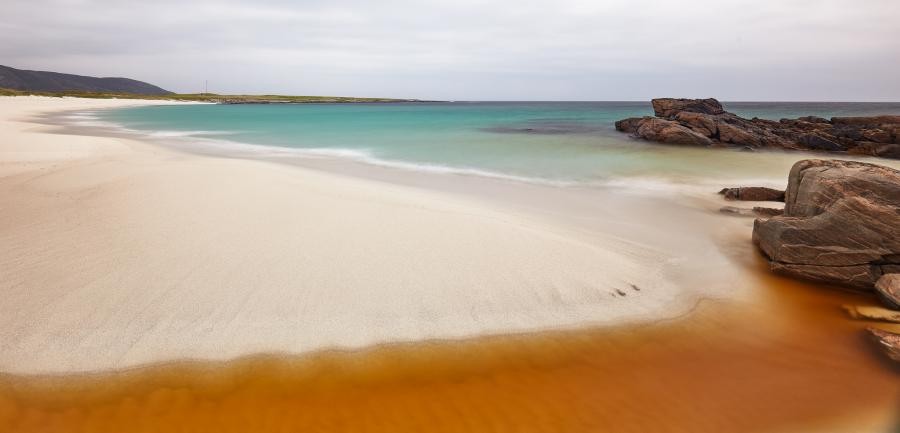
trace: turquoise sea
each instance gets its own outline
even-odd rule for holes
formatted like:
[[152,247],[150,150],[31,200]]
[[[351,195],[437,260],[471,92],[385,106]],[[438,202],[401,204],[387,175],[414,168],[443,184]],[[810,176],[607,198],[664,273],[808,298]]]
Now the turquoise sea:
[[[259,146],[260,150],[285,150],[308,156],[332,156],[407,169],[445,172],[560,183],[606,182],[623,177],[693,182],[698,178],[783,178],[790,163],[808,155],[777,152],[747,152],[666,147],[633,140],[614,130],[613,123],[622,118],[653,114],[649,102],[454,102],[449,103],[239,105],[197,105],[151,106],[95,112],[90,115],[125,128],[172,141],[200,141],[225,148],[238,144]],[[775,119],[812,115],[824,117],[883,114],[900,114],[900,103],[780,103],[734,102],[724,104],[726,109],[743,116]]]

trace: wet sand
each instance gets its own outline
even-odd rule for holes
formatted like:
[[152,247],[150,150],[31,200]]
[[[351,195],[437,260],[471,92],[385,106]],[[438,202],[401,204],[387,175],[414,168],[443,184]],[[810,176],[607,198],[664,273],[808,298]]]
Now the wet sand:
[[864,323],[848,321],[840,312],[840,303],[872,303],[871,297],[813,287],[767,276],[763,288],[771,298],[764,304],[751,306],[720,301],[702,302],[687,316],[637,327],[525,334],[458,341],[383,346],[361,351],[316,353],[305,356],[254,355],[227,362],[172,362],[112,373],[73,376],[0,376],[0,432],[68,432],[175,431],[192,432],[285,431],[586,432],[605,431],[638,432],[797,432],[820,431],[888,432],[900,426],[898,372],[880,358],[859,330]]

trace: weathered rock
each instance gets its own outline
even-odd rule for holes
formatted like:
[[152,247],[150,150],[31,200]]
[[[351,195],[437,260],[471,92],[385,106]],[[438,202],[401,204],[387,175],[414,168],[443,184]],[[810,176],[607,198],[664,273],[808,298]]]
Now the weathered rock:
[[725,123],[718,124],[719,140],[724,143],[729,143],[737,145],[752,147],[760,147],[762,143],[761,137],[750,130],[733,124]]
[[826,124],[831,122],[827,119],[821,117],[815,116],[804,116],[806,117],[802,117],[798,118],[798,120],[807,122],[811,123],[815,123]]
[[835,125],[851,125],[855,126],[878,125],[896,125],[900,124],[900,115],[883,115],[879,116],[857,117],[831,117],[831,123]]
[[797,142],[803,144],[806,148],[810,150],[833,151],[839,151],[846,150],[846,148],[829,137],[827,138],[817,134],[802,134],[797,137]]
[[783,202],[785,199],[785,191],[764,187],[737,187],[733,188],[725,188],[719,191],[719,194],[722,194],[726,200],[757,201],[776,201]]
[[900,171],[868,163],[832,160],[802,160],[795,164],[790,173],[783,215],[755,221],[752,240],[768,258],[773,271],[791,276],[864,290],[873,290],[875,282],[885,273],[900,266]]
[[[682,99],[662,98],[651,101],[656,117],[631,118],[616,122],[616,129],[647,140],[676,144],[706,145],[712,147],[735,147],[743,149],[772,148],[794,150],[807,150],[827,152],[847,152],[858,154],[900,159],[900,116],[835,117],[830,120],[814,116],[776,121],[756,118],[746,119],[725,111],[716,99]],[[690,131],[709,140],[697,139]]]
[[707,146],[713,142],[708,138],[691,130],[677,122],[661,119],[652,118],[641,123],[636,130],[636,134],[654,141],[671,144]]
[[658,98],[651,101],[656,116],[666,118],[673,118],[678,112],[690,112],[710,114],[714,115],[721,114],[725,112],[721,104],[715,98],[701,99],[692,99]]
[[876,291],[884,304],[896,310],[900,310],[900,273],[890,273],[882,276],[878,279],[875,285]]
[[859,320],[871,320],[896,323],[900,323],[900,312],[880,307],[851,305],[844,305],[843,308],[853,318]]
[[702,113],[682,111],[675,114],[675,120],[676,120],[692,129],[694,131],[708,137],[712,137],[718,134],[717,119],[710,115]]
[[863,129],[861,132],[862,137],[866,140],[871,142],[888,144],[892,142],[892,137],[891,132],[880,129]]
[[623,132],[630,133],[635,133],[642,122],[653,118],[647,116],[640,118],[631,118],[625,119],[615,122],[615,126],[616,130]]
[[900,334],[890,332],[871,327],[866,329],[870,335],[882,351],[892,360],[896,362],[900,362]]
[[877,146],[871,154],[875,156],[884,157],[882,158],[900,159],[900,144],[888,144],[881,146]]
[[754,213],[759,216],[765,218],[782,215],[784,211],[781,209],[762,207],[754,207],[753,210]]

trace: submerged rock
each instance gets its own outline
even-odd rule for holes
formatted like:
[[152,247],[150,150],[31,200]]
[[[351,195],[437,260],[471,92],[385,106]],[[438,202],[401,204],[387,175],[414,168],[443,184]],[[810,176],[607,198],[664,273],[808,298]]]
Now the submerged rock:
[[719,191],[719,194],[724,195],[725,200],[758,201],[773,201],[784,202],[785,198],[785,191],[764,187],[737,187],[733,188],[725,188]]
[[781,215],[783,211],[780,209],[761,207],[754,207],[751,209],[732,206],[724,206],[719,209],[719,212],[725,214],[739,216],[767,218],[778,215]]
[[866,328],[870,335],[882,351],[892,360],[896,362],[900,362],[900,334],[890,332],[874,328]]
[[756,216],[752,209],[742,208],[737,207],[733,206],[724,206],[719,209],[719,212],[725,214],[739,216],[753,217]]
[[884,308],[868,306],[844,305],[843,307],[853,319],[872,320],[896,323],[900,323],[900,312]]
[[900,273],[892,273],[881,276],[875,285],[876,291],[884,304],[896,310],[900,310]]
[[775,272],[804,279],[864,290],[874,290],[875,283],[884,274],[900,272],[900,172],[891,168],[866,163],[832,160],[803,160],[796,163],[790,171],[783,215],[754,221],[753,241],[769,260],[770,268]]
[[764,207],[754,207],[753,212],[760,217],[767,218],[780,215],[783,215],[783,209],[770,208]]
[[775,121],[757,118],[746,119],[724,110],[721,104],[715,99],[685,99],[659,98],[651,101],[656,117],[629,118],[616,122],[616,129],[642,139],[671,144],[719,147],[735,147],[745,149],[769,148],[834,152],[844,152],[900,159],[900,116],[836,117],[829,120],[819,117],[811,116]]

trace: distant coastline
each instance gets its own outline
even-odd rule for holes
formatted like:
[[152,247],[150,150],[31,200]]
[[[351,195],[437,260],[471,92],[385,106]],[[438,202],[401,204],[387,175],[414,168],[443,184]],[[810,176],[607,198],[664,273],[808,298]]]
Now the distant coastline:
[[288,104],[311,103],[382,103],[441,102],[411,99],[352,97],[326,96],[280,95],[224,95],[211,93],[150,95],[120,92],[100,92],[72,90],[68,91],[35,91],[0,88],[0,96],[36,96],[59,97],[71,97],[97,99],[165,100],[180,101],[203,102],[221,104]]

